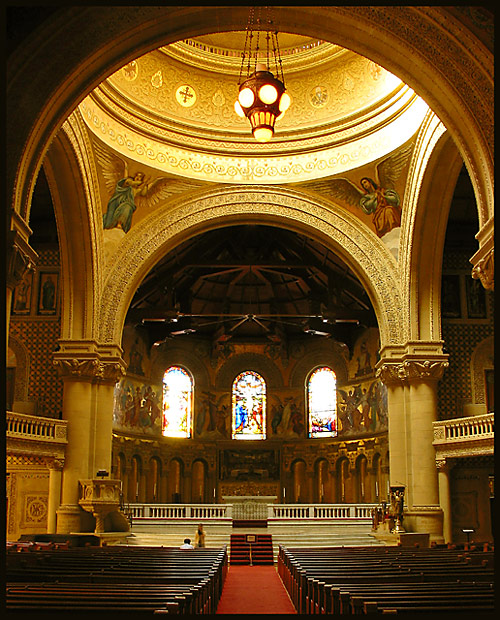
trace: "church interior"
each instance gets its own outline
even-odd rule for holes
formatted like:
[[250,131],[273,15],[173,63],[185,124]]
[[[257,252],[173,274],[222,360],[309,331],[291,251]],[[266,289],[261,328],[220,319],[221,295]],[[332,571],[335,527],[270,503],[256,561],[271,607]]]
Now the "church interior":
[[[364,515],[370,535],[389,545],[401,544],[406,534],[430,545],[494,544],[493,15],[484,7],[460,6],[432,7],[237,6],[99,7],[95,6],[13,7],[7,11],[7,62],[6,541],[60,540],[81,534],[119,546],[142,523],[157,516],[162,524],[233,521],[262,526],[269,520],[287,525],[331,522],[338,515]],[[290,107],[280,113],[264,142],[235,107],[249,43],[257,43],[256,57],[276,78],[281,70]]]

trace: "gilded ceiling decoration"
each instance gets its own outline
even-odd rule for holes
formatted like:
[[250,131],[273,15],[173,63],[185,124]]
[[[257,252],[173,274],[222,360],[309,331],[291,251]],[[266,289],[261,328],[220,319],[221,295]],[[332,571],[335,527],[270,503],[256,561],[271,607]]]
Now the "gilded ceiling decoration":
[[291,109],[276,128],[275,138],[269,144],[256,144],[250,133],[247,121],[237,116],[234,110],[243,33],[228,33],[179,42],[149,53],[133,61],[112,75],[81,103],[80,110],[87,125],[103,142],[120,154],[168,173],[200,180],[227,183],[289,183],[341,174],[370,162],[397,149],[416,133],[428,109],[425,103],[406,85],[370,60],[331,44],[293,35],[283,35],[289,44],[282,51],[287,90],[292,98]]

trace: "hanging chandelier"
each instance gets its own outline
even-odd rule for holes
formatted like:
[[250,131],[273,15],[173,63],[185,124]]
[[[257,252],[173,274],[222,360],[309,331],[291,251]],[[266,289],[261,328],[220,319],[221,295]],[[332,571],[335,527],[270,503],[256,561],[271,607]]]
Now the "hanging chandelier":
[[[238,85],[239,89],[238,97],[234,105],[235,110],[238,115],[249,120],[251,125],[254,138],[259,142],[267,142],[273,137],[275,122],[283,117],[291,102],[290,97],[285,88],[281,57],[278,44],[277,31],[272,29],[272,21],[269,16],[269,7],[257,7],[258,13],[256,18],[252,6],[246,30],[245,42]],[[268,16],[265,25],[261,21],[261,8],[267,8]],[[260,38],[261,32],[265,38],[265,50],[260,49]],[[271,71],[271,63],[274,63],[274,75]]]

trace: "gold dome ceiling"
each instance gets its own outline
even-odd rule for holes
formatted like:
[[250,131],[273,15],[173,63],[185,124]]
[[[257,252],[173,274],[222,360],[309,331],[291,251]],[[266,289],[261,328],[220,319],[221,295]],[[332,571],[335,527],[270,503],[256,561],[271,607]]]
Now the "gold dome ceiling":
[[139,57],[109,77],[84,100],[79,108],[90,129],[105,143],[123,155],[168,173],[201,180],[237,183],[273,183],[294,182],[334,175],[363,165],[399,147],[415,133],[428,110],[426,105],[408,86],[370,60],[334,44],[292,34],[280,33],[279,38],[286,86],[293,103],[284,118],[277,122],[275,136],[269,144],[256,143],[251,134],[248,121],[237,116],[233,107],[238,91],[238,82],[245,32],[232,32],[207,35],[174,43]]

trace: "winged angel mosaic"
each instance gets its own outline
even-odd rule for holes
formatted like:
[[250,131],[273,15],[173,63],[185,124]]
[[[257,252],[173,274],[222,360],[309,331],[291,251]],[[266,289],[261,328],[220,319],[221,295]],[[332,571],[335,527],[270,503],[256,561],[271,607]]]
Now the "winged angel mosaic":
[[346,178],[338,178],[319,180],[297,184],[304,188],[308,188],[327,196],[359,208],[365,213],[372,216],[372,221],[377,235],[381,238],[393,229],[401,226],[401,212],[400,197],[394,186],[410,158],[413,146],[409,145],[386,158],[377,164],[375,168],[375,179],[367,176],[360,179],[360,187]]
[[119,157],[112,151],[94,142],[97,160],[100,165],[110,197],[107,204],[107,209],[103,216],[103,229],[120,228],[126,233],[130,230],[134,213],[138,207],[145,207],[150,209],[156,206],[162,201],[173,195],[191,191],[200,188],[202,184],[183,180],[179,178],[167,176],[160,176],[154,179],[149,179],[143,171],[130,172],[127,161]]

